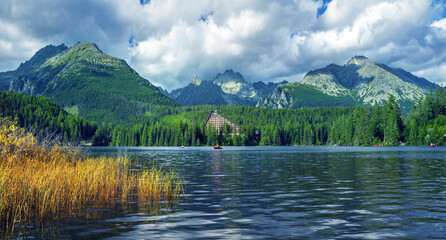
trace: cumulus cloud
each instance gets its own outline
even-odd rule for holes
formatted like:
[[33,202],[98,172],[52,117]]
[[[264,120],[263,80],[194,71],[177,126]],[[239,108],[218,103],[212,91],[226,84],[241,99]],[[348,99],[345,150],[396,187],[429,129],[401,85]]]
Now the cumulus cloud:
[[446,58],[446,20],[441,17],[444,12],[444,5],[441,1],[423,0],[334,0],[330,1],[314,0],[275,1],[267,0],[215,1],[187,0],[128,0],[116,1],[94,0],[70,0],[66,1],[48,0],[37,1],[27,0],[3,0],[0,4],[0,71],[11,70],[32,56],[34,52],[45,45],[65,43],[71,45],[78,41],[94,41],[105,53],[125,59],[141,75],[156,85],[160,85],[170,90],[187,85],[195,75],[203,79],[211,79],[218,73],[230,68],[242,73],[248,81],[279,81],[285,79],[289,81],[300,81],[303,74],[313,69],[323,67],[331,63],[343,64],[354,55],[365,55],[375,61],[406,69],[436,82],[443,82],[442,75]]

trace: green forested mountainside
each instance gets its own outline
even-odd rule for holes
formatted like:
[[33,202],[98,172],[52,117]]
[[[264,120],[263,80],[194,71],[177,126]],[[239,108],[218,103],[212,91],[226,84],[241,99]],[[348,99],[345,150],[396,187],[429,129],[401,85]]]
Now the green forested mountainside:
[[141,77],[123,60],[109,56],[101,52],[94,43],[80,42],[46,61],[36,71],[12,80],[11,85],[11,90],[29,94],[45,96],[65,108],[77,107],[79,117],[99,122],[125,123],[159,106],[171,107],[180,105],[173,100],[160,93],[158,89],[145,79]]
[[[244,106],[202,106],[177,108],[169,115],[158,121],[146,121],[145,123],[105,128],[100,129],[96,136],[101,144],[119,146],[187,146],[220,144],[225,145],[325,145],[351,145],[360,146],[381,145],[392,146],[404,143],[408,145],[425,145],[431,143],[443,145],[446,132],[446,93],[444,89],[438,87],[436,91],[417,101],[411,113],[407,116],[402,114],[398,103],[392,94],[383,106],[372,107],[368,106],[292,109],[277,109],[259,108]],[[219,135],[213,128],[205,128],[204,124],[210,110],[216,110],[224,116],[240,126],[240,135],[233,136],[226,134],[231,130],[226,126]]]
[[[141,77],[122,60],[105,55],[92,43],[81,42],[68,49],[64,46],[43,48],[29,61],[21,65],[17,70],[0,74],[1,79],[11,78],[10,86],[14,91],[45,96],[78,117],[69,114],[43,97],[33,98],[12,93],[2,93],[2,114],[16,118],[21,126],[44,132],[54,132],[62,135],[66,141],[91,138],[95,145],[136,146],[167,146],[215,144],[232,145],[310,145],[314,144],[363,145],[379,144],[394,145],[405,143],[411,145],[421,145],[430,142],[444,145],[445,123],[445,89],[437,87],[435,91],[417,98],[409,115],[403,112],[401,104],[409,104],[420,92],[405,91],[419,87],[424,91],[432,86],[428,81],[418,78],[400,69],[391,69],[383,65],[376,64],[363,57],[354,57],[345,67],[334,65],[309,73],[303,83],[280,84],[267,98],[262,99],[264,106],[286,109],[272,109],[241,106],[217,106],[207,105],[184,107],[161,93],[157,88]],[[210,110],[216,110],[240,126],[240,135],[232,136],[227,134],[230,130],[227,125],[219,134],[213,129],[203,127]],[[247,96],[255,88],[239,86],[241,75],[228,71],[218,76],[218,81],[226,91]],[[374,108],[363,100],[371,97],[370,93],[376,93],[381,97],[389,96]],[[381,92],[398,77],[396,95]],[[97,126],[86,120],[96,120],[102,124]],[[324,107],[298,109],[307,106],[313,107],[320,106]],[[352,76],[360,76],[360,82]],[[379,74],[386,76],[377,80]],[[411,101],[402,101],[403,96]],[[203,84],[197,80],[194,85]],[[344,68],[351,69],[345,73]]]
[[90,139],[95,133],[97,128],[96,124],[81,119],[76,116],[69,114],[59,106],[44,97],[38,96],[31,96],[19,93],[2,91],[0,94],[0,114],[4,117],[9,117],[13,120],[16,120],[18,125],[35,133],[36,136],[45,138],[57,135],[61,136],[63,141],[78,141],[84,139]]
[[[43,137],[50,133],[60,134],[67,141],[75,141],[92,137],[91,141],[95,145],[130,146],[190,146],[219,144],[224,145],[346,145],[367,146],[375,144],[384,145],[398,145],[402,143],[409,145],[425,145],[431,143],[443,145],[446,132],[446,90],[437,87],[436,91],[417,101],[409,115],[402,115],[398,104],[392,95],[382,107],[367,107],[363,106],[322,108],[288,109],[273,109],[242,106],[203,106],[158,108],[137,118],[132,124],[118,125],[102,124],[98,126],[68,113],[44,97],[30,96],[12,92],[0,92],[0,113],[4,116],[9,116],[16,119],[20,126],[32,129]],[[205,128],[204,124],[211,110],[216,110],[224,116],[240,126],[240,135],[232,136],[227,134],[231,129],[226,125],[219,135],[213,128]]]

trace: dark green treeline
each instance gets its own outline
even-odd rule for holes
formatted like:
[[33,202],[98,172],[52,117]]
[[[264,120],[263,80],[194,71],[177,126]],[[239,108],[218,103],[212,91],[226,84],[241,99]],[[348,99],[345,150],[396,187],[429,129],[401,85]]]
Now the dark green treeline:
[[0,93],[0,114],[5,117],[9,117],[17,122],[19,126],[34,132],[35,136],[43,138],[48,138],[61,137],[64,142],[75,142],[84,139],[90,139],[95,133],[97,129],[97,124],[83,120],[73,115],[69,114],[59,106],[53,103],[44,97],[33,96],[12,92],[4,92],[4,91]]
[[[93,139],[93,144],[98,145],[125,146],[188,146],[211,145],[215,144],[240,146],[253,145],[350,145],[358,146],[381,145],[393,146],[404,143],[408,145],[422,145],[433,143],[440,145],[444,144],[444,135],[446,131],[446,95],[443,88],[437,88],[434,92],[414,103],[413,110],[404,118],[395,99],[392,95],[382,107],[368,107],[360,106],[348,108],[318,108],[296,109],[272,109],[241,106],[208,106],[186,107],[172,111],[182,113],[165,117],[159,120],[125,126],[107,127],[100,128]],[[231,130],[227,125],[218,133],[212,128],[205,128],[204,124],[210,110],[216,110],[224,116],[240,126],[240,135],[230,135]]]
[[[112,146],[173,146],[232,145],[238,146],[267,145],[342,145],[367,146],[376,144],[383,145],[425,145],[432,143],[444,146],[444,134],[446,134],[446,91],[442,88],[438,88],[424,98],[415,102],[409,114],[402,113],[394,97],[390,97],[382,107],[318,108],[292,109],[273,109],[242,106],[204,106],[182,107],[164,107],[152,108],[150,113],[135,116],[135,120],[127,125],[96,124],[69,114],[57,105],[42,97],[30,96],[12,92],[0,92],[0,114],[16,119],[20,126],[32,130],[41,136],[58,135],[67,141],[91,140],[93,145]],[[225,126],[218,132],[211,128],[205,128],[205,122],[210,110],[216,110],[224,116],[240,126],[240,135],[230,135],[231,130],[229,126]]]

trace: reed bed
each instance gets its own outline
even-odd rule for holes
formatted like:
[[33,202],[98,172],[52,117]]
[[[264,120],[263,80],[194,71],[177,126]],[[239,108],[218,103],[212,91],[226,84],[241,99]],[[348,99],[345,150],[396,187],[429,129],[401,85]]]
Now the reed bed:
[[143,202],[157,202],[173,200],[177,200],[182,192],[182,180],[172,171],[166,171],[154,168],[149,170],[131,171],[131,161],[124,157],[105,157],[93,158],[85,155],[78,149],[68,146],[61,146],[57,144],[46,144],[41,141],[37,141],[33,135],[19,128],[8,119],[0,118],[0,230],[5,233],[13,233],[17,227],[23,229],[37,223],[43,223],[70,216],[73,211],[82,210],[86,205],[134,201]]

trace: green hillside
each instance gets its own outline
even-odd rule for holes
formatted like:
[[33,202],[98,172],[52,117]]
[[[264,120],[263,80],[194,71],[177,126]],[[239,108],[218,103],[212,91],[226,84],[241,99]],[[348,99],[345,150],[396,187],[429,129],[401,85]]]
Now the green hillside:
[[355,102],[353,98],[349,96],[332,96],[325,94],[311,86],[306,85],[297,83],[282,85],[282,89],[292,96],[294,100],[290,107],[291,108],[314,107],[339,107],[354,106]]
[[65,108],[76,108],[80,117],[99,122],[126,123],[137,116],[141,115],[155,107],[160,106],[171,107],[180,105],[161,93],[158,89],[145,79],[141,77],[123,60],[109,56],[100,51],[94,43],[80,42],[48,60],[33,74],[14,79],[11,84],[12,90],[37,95],[43,95]]
[[347,107],[356,105],[355,100],[349,95],[332,96],[324,93],[319,90],[313,86],[299,83],[289,83],[287,84],[279,85],[270,95],[261,99],[257,105],[257,107],[284,108],[293,108],[316,107]]

